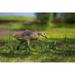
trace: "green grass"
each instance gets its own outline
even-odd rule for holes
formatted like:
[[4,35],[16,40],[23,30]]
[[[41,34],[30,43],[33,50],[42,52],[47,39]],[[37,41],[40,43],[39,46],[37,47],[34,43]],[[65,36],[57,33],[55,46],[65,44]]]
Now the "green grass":
[[[47,25],[37,25],[35,24],[31,25],[33,24],[29,25],[18,23],[13,23],[15,24],[12,23],[10,24],[0,24],[0,29],[10,29],[17,30],[15,29],[19,30],[26,29],[39,30],[44,30],[42,31],[46,30],[50,30],[55,29],[53,30],[58,29],[65,31],[63,30],[70,30],[68,29],[72,30],[73,29],[74,30],[75,29],[75,25],[73,24],[56,24],[50,23]],[[33,20],[35,19],[30,19]],[[30,21],[29,19],[28,21]],[[27,19],[26,18],[26,20],[27,20]]]
[[[18,30],[30,29],[34,30],[43,31],[47,33],[46,35],[48,39],[47,39],[40,37],[39,36],[39,40],[33,41],[31,43],[32,50],[31,48],[30,52],[26,44],[21,45],[20,49],[18,50],[15,48],[19,45],[19,41],[16,40],[16,39],[9,35],[5,36],[4,37],[0,36],[0,62],[72,62],[74,61],[75,63],[75,27],[74,27],[75,25],[70,25],[64,24],[64,27],[63,24],[55,24],[49,23],[49,25],[48,26],[42,25],[38,26],[34,24],[35,25],[27,25],[16,23],[14,24],[12,24],[0,25],[0,29]],[[0,19],[7,20],[7,19],[10,20],[21,20],[19,19],[24,20],[33,20],[32,18],[28,18],[28,19],[25,17],[11,17],[7,18],[9,17],[4,18],[6,17],[2,18],[0,16]]]
[[0,25],[0,29],[4,29],[17,30],[22,30],[26,29],[37,30],[46,30],[46,27],[44,26],[39,26],[39,27],[36,25],[35,24],[31,25],[28,25],[24,24],[26,25],[22,24],[14,23],[16,24],[12,24]]
[[[49,61],[54,62],[60,62],[64,61],[62,62],[66,61],[64,62],[69,61],[67,62],[71,61],[75,61],[74,58],[75,60],[75,46],[74,48],[75,43],[75,39],[63,39],[65,38],[61,39],[58,39],[54,38],[56,39],[51,39],[44,41],[46,40],[40,41],[33,41],[31,44],[32,48],[33,49],[29,51],[28,48],[26,48],[24,44],[21,46],[19,50],[16,50],[16,46],[17,46],[19,42],[17,41],[12,41],[14,40],[7,42],[9,41],[7,41],[3,43],[5,47],[1,48],[3,49],[0,48],[0,61],[3,62],[25,62],[23,61],[28,62],[51,62]],[[55,43],[56,41],[56,45]]]
[[54,62],[63,62],[61,61],[66,62],[68,62],[75,61],[75,33],[74,35],[75,30],[73,29],[66,29],[54,28],[56,29],[51,29],[48,31],[46,31],[48,39],[40,38],[39,39],[41,40],[33,41],[31,43],[32,50],[29,51],[28,46],[27,48],[25,44],[21,45],[20,49],[18,50],[16,50],[17,45],[18,47],[19,42],[20,41],[18,41],[11,36],[10,35],[10,39],[9,36],[7,37],[8,36],[0,38],[0,46],[1,44],[0,51],[0,61],[3,62],[51,62],[49,61]]
[[35,17],[29,17],[17,16],[3,16],[1,17],[0,15],[0,20],[5,20],[10,21],[14,20],[13,21],[17,20],[18,21],[33,21]]

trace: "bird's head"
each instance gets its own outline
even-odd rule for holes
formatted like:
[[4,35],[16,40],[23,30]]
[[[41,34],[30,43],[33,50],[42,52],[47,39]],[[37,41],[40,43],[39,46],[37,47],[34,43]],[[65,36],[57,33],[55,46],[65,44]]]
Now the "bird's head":
[[46,33],[42,32],[40,32],[36,33],[40,36],[41,36],[47,39]]

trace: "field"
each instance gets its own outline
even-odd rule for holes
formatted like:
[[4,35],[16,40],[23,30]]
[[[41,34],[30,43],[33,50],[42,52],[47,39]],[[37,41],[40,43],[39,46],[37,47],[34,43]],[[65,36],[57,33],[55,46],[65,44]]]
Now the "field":
[[[57,27],[53,27],[51,23],[48,27],[40,26],[36,26],[35,24],[33,25],[25,25],[17,23],[11,24],[12,23],[8,24],[0,24],[0,62],[75,62],[75,28],[74,26],[72,27],[73,26],[69,27],[59,27],[61,25],[57,25],[59,26]],[[16,48],[19,44],[20,42],[13,37],[12,34],[15,33],[19,33],[24,31],[24,29],[29,29],[41,31],[46,33],[46,35],[47,39],[42,37],[39,37],[38,40],[31,41],[31,48],[33,49],[29,50],[28,48],[26,44],[27,43],[22,44],[19,49],[18,51]],[[46,29],[46,30],[44,29],[45,27]],[[29,18],[28,20],[30,20]]]
[[[61,29],[52,29],[51,31],[50,29],[47,33],[46,31],[48,39],[43,39],[45,38],[40,39],[40,42],[39,40],[35,41],[33,41],[31,42],[32,50],[29,51],[28,48],[24,47],[27,45],[23,44],[18,51],[17,49],[16,51],[16,48],[19,43],[19,41],[18,41],[14,38],[13,37],[8,35],[8,37],[6,36],[3,37],[3,35],[0,39],[1,40],[0,43],[1,47],[0,48],[0,61],[8,61],[6,62],[10,61],[14,61],[12,62],[18,61],[16,62],[21,61],[29,61],[36,62],[34,61],[40,62],[44,62],[48,61],[46,62],[53,61],[61,61],[59,62],[66,61],[75,61],[74,58],[75,60],[75,33],[74,35],[75,30],[74,29],[70,30],[72,29],[65,29],[67,30]],[[10,30],[10,32],[8,31],[10,34],[11,32]],[[18,32],[20,31],[15,31]],[[6,33],[6,30],[5,31]]]

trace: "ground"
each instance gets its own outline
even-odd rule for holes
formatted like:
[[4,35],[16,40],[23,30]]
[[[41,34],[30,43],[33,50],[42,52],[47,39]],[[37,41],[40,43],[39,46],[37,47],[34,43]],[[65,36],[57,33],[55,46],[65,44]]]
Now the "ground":
[[[55,24],[49,23],[49,25],[38,25],[40,26],[33,24],[32,26],[31,24],[27,25],[22,23],[23,22],[19,23],[18,22],[14,23],[10,22],[11,23],[0,23],[0,62],[75,62],[75,25],[62,24],[58,23],[60,24]],[[16,49],[16,48],[19,44],[20,42],[13,37],[12,35],[15,33],[20,33],[24,31],[25,29],[36,30],[41,31],[46,33],[46,35],[47,39],[43,38],[44,37],[39,37],[38,40],[35,40],[31,42],[31,48],[33,49],[29,50],[26,43],[25,43],[20,46],[19,50]],[[33,18],[15,17],[0,17],[0,20],[11,20],[11,21],[15,19],[15,20],[20,21],[33,21]]]
[[24,31],[22,30],[23,31],[19,30],[16,31],[12,30],[0,30],[0,47],[1,45],[0,50],[0,61],[9,62],[25,62],[23,61],[28,62],[48,62],[52,61],[53,62],[58,62],[56,61],[60,62],[65,61],[63,62],[71,61],[75,61],[75,36],[74,32],[75,34],[75,30],[73,27],[72,29],[68,28],[69,29],[61,28],[62,29],[58,28],[54,28],[47,31],[43,31],[47,33],[47,35],[48,39],[43,38],[39,40],[35,41],[32,41],[31,43],[32,49],[31,51],[27,50],[29,49],[25,47],[25,44],[21,45],[20,49],[18,50],[16,50],[16,46],[19,44],[19,40],[18,42],[14,37],[14,40],[11,34],[15,33],[19,33]]

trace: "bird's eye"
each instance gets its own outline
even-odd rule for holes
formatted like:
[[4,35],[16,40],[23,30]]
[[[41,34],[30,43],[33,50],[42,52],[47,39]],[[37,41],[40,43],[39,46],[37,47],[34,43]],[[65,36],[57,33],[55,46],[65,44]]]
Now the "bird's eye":
[[38,33],[38,35],[41,35],[41,33]]

